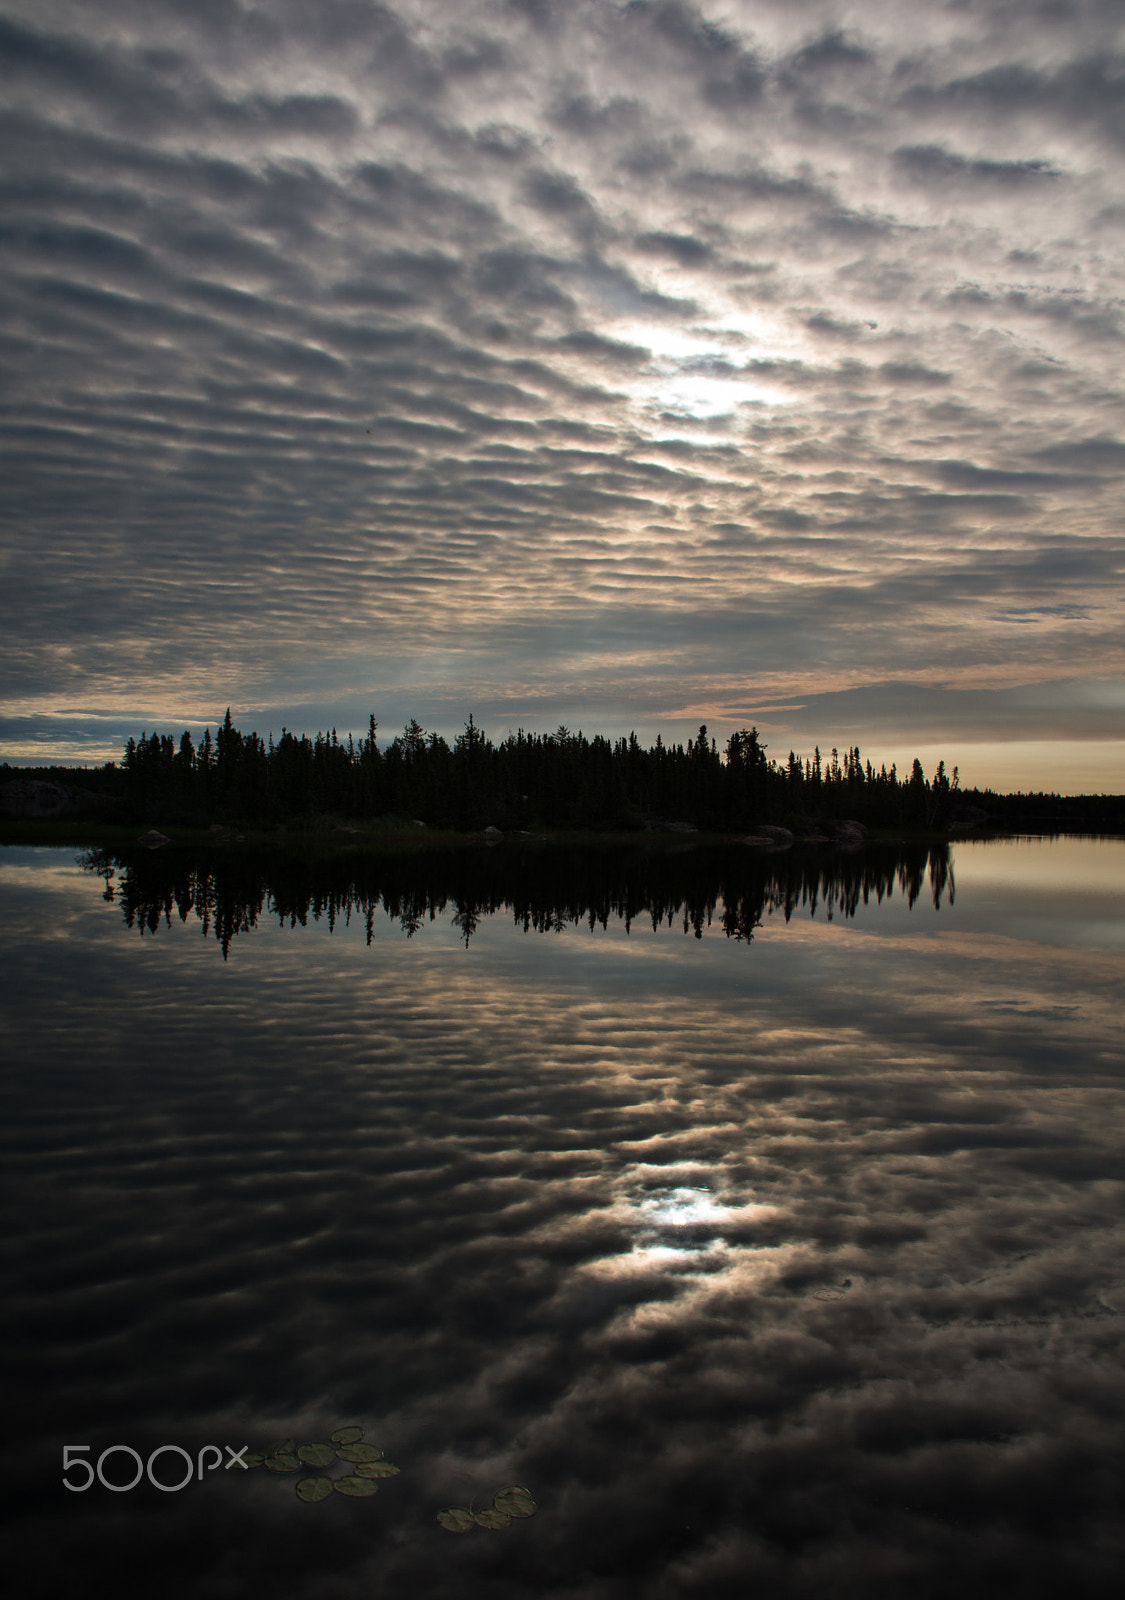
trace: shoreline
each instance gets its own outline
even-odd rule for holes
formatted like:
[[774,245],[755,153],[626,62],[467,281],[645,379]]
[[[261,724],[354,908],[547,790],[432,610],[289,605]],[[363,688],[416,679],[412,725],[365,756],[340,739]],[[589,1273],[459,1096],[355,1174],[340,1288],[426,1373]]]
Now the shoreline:
[[[806,850],[852,852],[887,845],[946,845],[963,841],[1047,837],[1125,837],[1121,830],[1074,827],[987,827],[935,829],[864,827],[862,840],[842,841],[816,833],[816,823],[807,823],[808,835],[795,831],[791,841],[778,842],[748,830],[735,833],[716,833],[684,828],[633,830],[555,830],[495,832],[446,830],[397,821],[366,823],[328,822],[319,825],[260,829],[223,825],[202,828],[172,824],[119,824],[77,818],[3,819],[0,823],[0,847],[43,847],[115,850],[152,849],[206,851],[227,854],[263,852],[303,856],[354,852],[397,855],[470,849],[525,849],[578,848],[673,851],[738,847],[771,855]],[[145,842],[150,830],[163,836],[158,845]]]

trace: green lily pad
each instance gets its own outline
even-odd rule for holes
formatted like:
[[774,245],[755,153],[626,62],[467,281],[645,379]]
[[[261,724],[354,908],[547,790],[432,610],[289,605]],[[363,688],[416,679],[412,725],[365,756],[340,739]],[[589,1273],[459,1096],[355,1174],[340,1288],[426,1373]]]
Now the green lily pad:
[[383,1452],[371,1444],[354,1443],[340,1446],[335,1453],[338,1458],[344,1461],[352,1463],[367,1462],[382,1460]]
[[514,1486],[498,1491],[494,1498],[494,1508],[510,1517],[525,1518],[534,1515],[537,1509],[536,1503],[528,1490],[521,1487]]
[[301,1444],[296,1453],[302,1462],[308,1465],[322,1467],[333,1465],[336,1459],[336,1450],[332,1445],[319,1442]]
[[389,1462],[382,1460],[362,1462],[356,1465],[355,1474],[360,1477],[373,1478],[384,1478],[399,1474],[400,1469]]
[[290,1438],[274,1443],[264,1452],[266,1459],[276,1456],[293,1454],[296,1450],[297,1444],[296,1439]]
[[510,1521],[509,1516],[502,1512],[494,1509],[488,1509],[475,1513],[474,1520],[479,1526],[490,1529],[497,1530],[508,1526]]
[[305,1503],[317,1503],[327,1498],[332,1494],[334,1486],[333,1480],[322,1476],[303,1477],[296,1485],[296,1496]]
[[301,1463],[296,1455],[285,1453],[277,1453],[267,1456],[265,1464],[268,1470],[279,1473],[291,1473],[299,1470]]
[[378,1483],[370,1478],[354,1476],[348,1476],[333,1481],[333,1487],[336,1492],[352,1497],[367,1497],[376,1494],[378,1490]]
[[266,1457],[263,1453],[246,1451],[242,1456],[241,1461],[247,1470],[259,1467],[264,1464]]
[[356,1443],[363,1438],[364,1428],[357,1426],[346,1426],[336,1430],[329,1436],[335,1445],[348,1445]]
[[441,1526],[449,1531],[461,1534],[466,1533],[475,1526],[475,1520],[473,1514],[465,1508],[457,1507],[450,1507],[437,1512],[437,1519]]

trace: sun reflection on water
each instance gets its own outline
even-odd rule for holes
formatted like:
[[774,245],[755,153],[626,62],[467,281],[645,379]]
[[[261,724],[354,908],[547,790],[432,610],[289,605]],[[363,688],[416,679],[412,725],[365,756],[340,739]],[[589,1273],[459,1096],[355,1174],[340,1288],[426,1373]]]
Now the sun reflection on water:
[[698,1224],[711,1224],[726,1220],[730,1214],[729,1208],[716,1204],[708,1191],[686,1187],[678,1187],[658,1193],[639,1203],[637,1211],[650,1220],[651,1225],[661,1229],[670,1227],[683,1228]]
[[687,1265],[729,1254],[731,1247],[725,1235],[735,1221],[744,1222],[749,1216],[771,1210],[768,1206],[731,1204],[724,1198],[721,1189],[691,1178],[686,1174],[668,1174],[665,1168],[662,1183],[651,1176],[633,1173],[622,1199],[621,1214],[632,1237],[631,1258]]

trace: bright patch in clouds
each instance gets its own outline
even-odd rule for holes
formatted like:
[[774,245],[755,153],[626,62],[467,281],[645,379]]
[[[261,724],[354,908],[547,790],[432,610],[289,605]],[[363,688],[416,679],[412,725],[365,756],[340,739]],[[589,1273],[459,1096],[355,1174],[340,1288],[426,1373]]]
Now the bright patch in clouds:
[[623,325],[616,334],[625,342],[650,351],[654,361],[630,387],[644,415],[667,420],[662,413],[679,413],[687,417],[701,419],[733,416],[740,406],[781,405],[791,404],[795,397],[777,385],[767,383],[742,367],[746,345],[759,342],[741,330],[737,333],[714,326],[682,329],[658,323],[642,324]]

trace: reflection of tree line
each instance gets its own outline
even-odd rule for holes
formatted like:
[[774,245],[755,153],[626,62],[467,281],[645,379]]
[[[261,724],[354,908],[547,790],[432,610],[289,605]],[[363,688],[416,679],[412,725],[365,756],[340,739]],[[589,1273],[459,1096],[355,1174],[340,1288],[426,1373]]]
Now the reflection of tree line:
[[828,919],[852,917],[860,906],[901,894],[911,907],[925,891],[935,907],[953,900],[954,886],[947,847],[880,846],[853,853],[791,852],[774,857],[744,847],[700,848],[680,853],[509,845],[391,857],[359,852],[317,859],[263,851],[205,855],[181,851],[87,852],[82,863],[106,880],[105,898],[119,904],[127,926],[155,934],[162,922],[194,920],[228,952],[232,939],[270,917],[284,925],[363,920],[370,944],[378,914],[397,922],[409,937],[426,923],[449,915],[467,944],[485,916],[507,912],[524,931],[559,931],[571,926],[642,922],[696,933],[717,922],[729,937],[749,941],[765,915],[825,912]]

